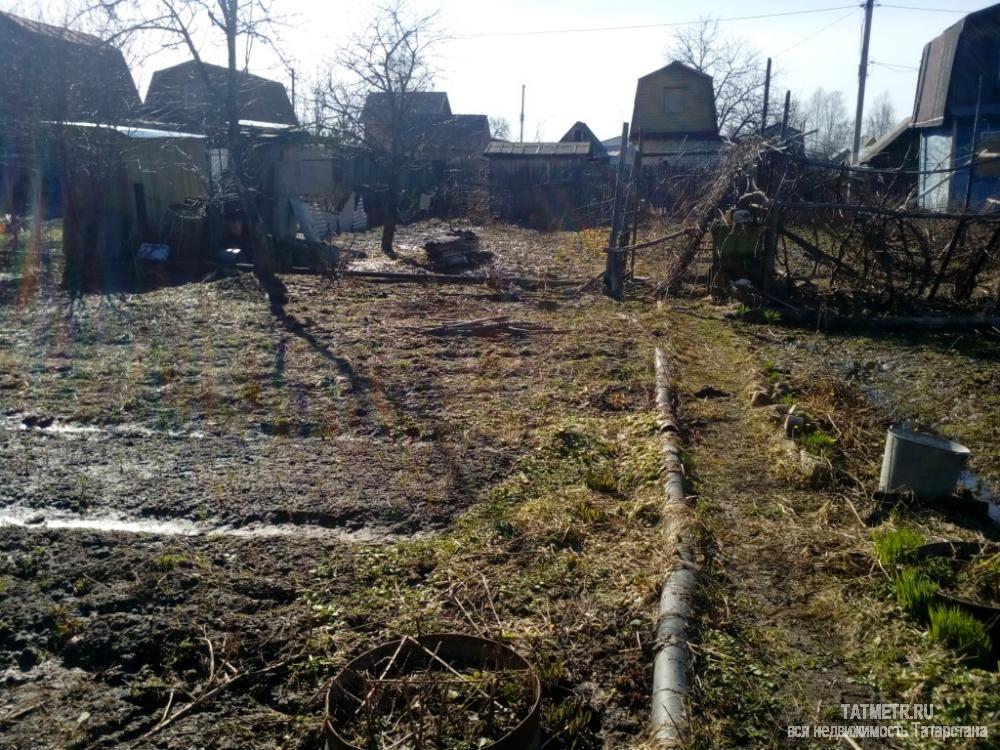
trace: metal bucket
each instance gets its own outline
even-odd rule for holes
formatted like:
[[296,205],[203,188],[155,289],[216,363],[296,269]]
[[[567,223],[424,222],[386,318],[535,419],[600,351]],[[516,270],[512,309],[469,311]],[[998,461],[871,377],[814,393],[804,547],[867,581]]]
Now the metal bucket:
[[485,668],[507,668],[526,672],[531,694],[532,704],[516,727],[497,741],[481,746],[480,750],[537,750],[541,741],[540,718],[541,687],[537,674],[526,660],[510,647],[498,642],[470,635],[443,633],[410,638],[405,637],[378,646],[362,654],[347,664],[334,679],[327,694],[324,726],[325,750],[362,750],[357,746],[352,744],[340,734],[339,722],[344,710],[352,707],[365,684],[365,675],[378,674],[385,675],[391,665],[404,673],[406,669],[426,666],[430,654],[434,659],[459,667]]
[[880,478],[879,489],[884,492],[901,492],[912,491],[918,498],[934,500],[950,496],[953,492],[970,453],[969,449],[955,442],[933,435],[911,431],[900,427],[890,427],[888,431]]

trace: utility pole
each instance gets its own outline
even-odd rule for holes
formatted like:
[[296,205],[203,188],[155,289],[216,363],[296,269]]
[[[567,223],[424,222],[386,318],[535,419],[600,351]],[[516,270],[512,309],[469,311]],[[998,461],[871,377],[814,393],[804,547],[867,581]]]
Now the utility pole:
[[860,153],[861,132],[863,115],[869,51],[869,47],[874,0],[865,0],[865,16],[863,38],[859,71],[859,80],[857,104],[851,161],[854,165],[858,164]]
[[525,85],[522,83],[521,111],[520,109],[520,131],[519,142],[523,144],[525,113],[524,115],[525,101]]
[[291,101],[293,112],[297,112],[296,107],[296,71],[294,68],[290,68],[291,84]]

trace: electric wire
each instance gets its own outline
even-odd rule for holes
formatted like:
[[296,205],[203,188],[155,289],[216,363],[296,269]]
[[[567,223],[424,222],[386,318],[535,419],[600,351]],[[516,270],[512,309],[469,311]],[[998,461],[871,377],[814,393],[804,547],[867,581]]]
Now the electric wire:
[[[452,35],[456,39],[469,39],[489,37],[522,36],[528,36],[636,30],[675,27],[698,24],[704,22],[700,20],[614,26],[555,29],[503,31]],[[842,5],[823,8],[744,16],[713,19],[714,22],[723,23],[756,20],[830,12],[849,9],[853,10],[858,6],[852,5]]]

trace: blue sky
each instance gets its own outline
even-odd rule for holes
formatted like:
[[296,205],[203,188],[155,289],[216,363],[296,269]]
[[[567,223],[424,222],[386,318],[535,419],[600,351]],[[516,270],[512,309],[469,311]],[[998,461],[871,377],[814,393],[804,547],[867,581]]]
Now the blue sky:
[[[725,33],[748,38],[765,56],[772,55],[781,86],[807,97],[817,86],[843,90],[852,110],[857,88],[857,70],[863,12],[859,3],[846,0],[704,0],[697,2],[666,2],[662,0],[506,0],[502,3],[474,0],[410,0],[415,10],[440,10],[440,26],[456,37],[440,47],[438,89],[448,92],[454,111],[505,116],[516,130],[522,82],[527,86],[525,138],[557,139],[575,120],[585,120],[602,139],[620,133],[621,122],[630,118],[636,78],[668,62],[672,27],[542,35],[480,35],[516,32],[685,23],[707,13],[722,19],[742,17],[722,24]],[[964,0],[892,0],[874,9],[868,101],[884,91],[891,93],[899,118],[910,111],[922,46],[965,13],[991,4]],[[351,32],[360,29],[378,3],[361,0],[350,3],[318,3],[313,0],[274,0],[274,7],[283,16],[282,45],[303,80],[329,67],[333,52]],[[40,10],[51,20],[60,19],[59,2],[28,0],[0,0],[0,6],[32,16]],[[184,57],[171,51],[138,62],[134,73],[142,91],[153,69],[177,62]],[[290,74],[265,50],[257,50],[250,69],[287,82]],[[224,50],[207,48],[205,59],[224,62]],[[793,13],[799,14],[753,20],[746,16]],[[892,5],[916,6],[935,10],[903,9]]]

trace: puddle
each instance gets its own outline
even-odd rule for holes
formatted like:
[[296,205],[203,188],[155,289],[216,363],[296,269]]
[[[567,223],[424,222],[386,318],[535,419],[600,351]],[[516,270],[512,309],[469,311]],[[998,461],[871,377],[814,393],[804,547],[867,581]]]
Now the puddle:
[[972,472],[965,471],[959,476],[958,488],[969,492],[978,500],[986,504],[989,518],[995,524],[1000,525],[1000,495],[995,487],[980,478]]
[[132,518],[114,515],[80,515],[57,509],[42,509],[12,506],[0,509],[0,527],[14,527],[51,530],[80,530],[101,532],[195,537],[221,536],[247,538],[290,537],[305,539],[332,540],[353,543],[385,543],[431,537],[431,532],[423,531],[401,534],[384,527],[368,526],[355,529],[308,523],[250,523],[238,526],[178,519]]
[[85,436],[104,435],[120,437],[147,437],[162,436],[174,439],[202,439],[206,437],[205,433],[195,430],[156,430],[142,425],[125,423],[121,424],[97,425],[68,422],[49,417],[39,417],[31,415],[15,414],[0,418],[0,427],[7,430],[28,431],[61,436]]

